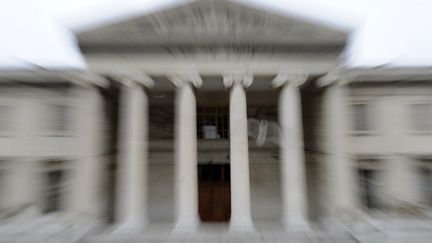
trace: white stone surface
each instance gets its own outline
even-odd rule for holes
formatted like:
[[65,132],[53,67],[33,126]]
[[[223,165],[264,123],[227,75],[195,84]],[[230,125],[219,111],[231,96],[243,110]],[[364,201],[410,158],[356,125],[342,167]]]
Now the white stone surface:
[[230,229],[233,231],[253,231],[253,226],[251,217],[250,194],[249,156],[248,145],[247,120],[247,114],[246,107],[247,107],[245,91],[241,80],[235,80],[232,84],[230,98],[229,120],[230,124],[230,144],[231,188],[231,210]]
[[117,220],[119,225],[118,232],[138,231],[143,229],[148,224],[148,214],[147,209],[148,205],[147,198],[148,171],[148,101],[144,89],[137,82],[132,82],[128,85],[122,87],[121,98],[120,116],[121,125],[120,134],[119,169],[118,171],[119,185],[116,192],[116,197],[118,208],[118,216]]
[[198,206],[197,154],[196,108],[196,100],[192,85],[189,81],[183,79],[184,83],[177,87],[176,108],[176,140],[175,147],[176,151],[175,178],[176,213],[176,223],[175,230],[179,232],[195,231],[199,227]]
[[279,120],[281,136],[280,137],[280,154],[282,198],[282,220],[288,230],[307,230],[309,227],[307,220],[307,203],[305,162],[303,144],[302,116],[300,95],[298,85],[289,81],[281,88],[279,102]]
[[324,204],[326,217],[335,218],[345,217],[348,214],[352,214],[358,205],[356,198],[356,189],[354,184],[357,180],[353,163],[346,150],[347,142],[347,117],[346,108],[347,87],[339,84],[334,84],[326,89],[323,98],[324,147],[325,155],[324,159],[326,191],[325,192],[325,202]]
[[97,219],[102,218],[106,205],[103,199],[105,193],[103,190],[103,178],[104,174],[103,167],[103,149],[104,142],[103,138],[104,127],[103,119],[104,115],[103,102],[103,98],[97,87],[77,87],[72,91],[77,105],[72,114],[77,117],[77,121],[74,125],[74,129],[78,135],[79,143],[78,142],[79,149],[78,160],[73,162],[70,178],[72,186],[69,194],[64,197],[64,205],[63,209],[74,215],[80,215]]

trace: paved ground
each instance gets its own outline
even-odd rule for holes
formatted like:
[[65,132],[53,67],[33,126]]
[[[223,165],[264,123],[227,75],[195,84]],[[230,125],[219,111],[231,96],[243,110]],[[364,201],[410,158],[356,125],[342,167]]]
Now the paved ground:
[[286,232],[278,222],[255,222],[255,233],[230,233],[227,224],[202,224],[197,234],[172,233],[172,224],[152,223],[144,231],[137,233],[113,233],[111,228],[98,229],[96,225],[85,220],[57,215],[46,215],[44,216],[21,217],[0,221],[0,243],[118,243],[133,243],[137,242],[144,243],[150,242],[165,243],[173,242],[180,243],[196,243],[200,242],[207,243],[219,242],[230,243],[254,242],[261,243],[275,242],[304,243],[330,242],[341,243],[361,242],[366,243],[432,243],[432,219],[406,218],[402,219],[396,218],[368,219],[348,226],[343,230],[322,231],[315,228],[311,231],[305,232]]
[[0,243],[72,243],[79,242],[86,234],[93,234],[97,224],[92,223],[87,220],[83,219],[67,217],[53,214],[54,215],[36,216],[24,216],[0,221]]

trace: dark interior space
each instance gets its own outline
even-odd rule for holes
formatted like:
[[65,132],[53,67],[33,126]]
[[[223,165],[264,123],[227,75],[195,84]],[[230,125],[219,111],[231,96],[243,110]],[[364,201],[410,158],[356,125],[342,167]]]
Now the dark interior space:
[[229,222],[231,212],[230,201],[230,168],[229,164],[198,164],[199,196],[199,214],[202,222]]

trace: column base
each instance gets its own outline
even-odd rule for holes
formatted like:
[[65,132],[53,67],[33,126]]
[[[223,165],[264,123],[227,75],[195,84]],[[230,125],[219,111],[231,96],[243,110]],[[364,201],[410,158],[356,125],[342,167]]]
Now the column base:
[[229,229],[230,232],[254,232],[254,227],[252,221],[252,219],[248,217],[244,217],[246,218],[237,218],[235,219],[231,218]]
[[142,231],[147,227],[148,223],[148,221],[144,220],[131,219],[119,224],[113,232],[113,233],[118,234],[123,234],[138,233]]
[[305,231],[307,232],[312,231],[310,225],[306,219],[302,217],[288,217],[283,220],[283,222],[284,226],[287,231]]
[[197,232],[199,228],[200,222],[200,220],[196,217],[187,217],[177,220],[173,229],[173,233],[190,233]]

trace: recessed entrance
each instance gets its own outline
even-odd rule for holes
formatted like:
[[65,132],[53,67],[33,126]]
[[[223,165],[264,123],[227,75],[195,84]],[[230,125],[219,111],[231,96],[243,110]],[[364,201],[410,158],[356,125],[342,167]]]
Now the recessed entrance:
[[202,222],[225,222],[229,221],[231,212],[230,203],[230,169],[229,164],[204,164],[202,165],[198,165],[199,191],[199,214]]

